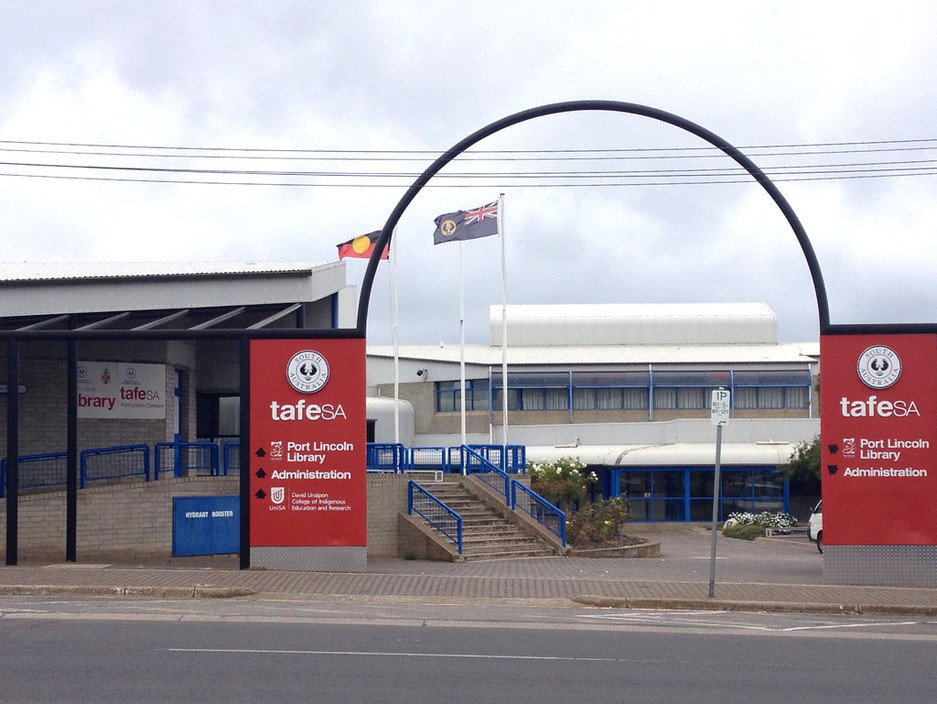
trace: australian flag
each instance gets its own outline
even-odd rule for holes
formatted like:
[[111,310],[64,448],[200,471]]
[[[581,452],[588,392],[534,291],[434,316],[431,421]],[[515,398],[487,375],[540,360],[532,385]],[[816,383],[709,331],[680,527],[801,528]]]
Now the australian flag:
[[462,210],[452,213],[443,214],[435,218],[436,228],[434,232],[434,244],[438,244],[458,240],[467,240],[490,236],[498,234],[498,201],[467,211]]

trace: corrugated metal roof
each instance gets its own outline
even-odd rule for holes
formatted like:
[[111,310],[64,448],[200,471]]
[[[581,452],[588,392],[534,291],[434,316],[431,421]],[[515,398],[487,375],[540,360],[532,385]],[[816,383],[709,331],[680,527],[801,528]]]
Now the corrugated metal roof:
[[139,278],[260,275],[306,273],[329,263],[321,262],[24,262],[20,263],[0,263],[0,283],[56,281],[63,280],[87,280]]
[[[663,467],[714,466],[715,458],[714,443],[674,443],[654,445],[588,445],[557,447],[527,446],[526,451],[527,459],[534,462],[553,461],[566,457],[575,457],[588,465],[628,467]],[[722,443],[720,463],[726,466],[745,466],[749,465],[776,467],[787,463],[797,448],[788,442]]]
[[306,304],[322,301],[331,309],[334,303],[328,297],[346,287],[344,262],[231,262],[107,263],[73,262],[0,264],[0,327],[11,330],[92,329],[202,329],[224,325],[249,328],[286,324],[291,313],[296,313]]
[[[628,364],[744,364],[813,362],[819,357],[819,342],[808,343],[699,345],[626,345],[578,346],[508,347],[507,360],[510,367],[526,366]],[[399,358],[404,359],[458,363],[460,359],[459,345],[442,346],[426,345],[422,346],[399,346]],[[499,366],[501,362],[501,348],[482,345],[465,345],[466,364]],[[368,346],[368,355],[374,357],[393,357],[392,346]]]

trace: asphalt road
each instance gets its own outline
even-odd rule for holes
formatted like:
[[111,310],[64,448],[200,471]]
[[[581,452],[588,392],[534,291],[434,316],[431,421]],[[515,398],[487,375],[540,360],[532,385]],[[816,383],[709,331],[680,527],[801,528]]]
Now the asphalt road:
[[149,600],[89,600],[7,597],[0,600],[0,702],[343,702],[518,702],[725,702],[755,700],[762,702],[932,702],[936,683],[937,623],[926,619],[704,612],[658,612],[605,609],[377,604],[319,604],[263,601],[198,603]]

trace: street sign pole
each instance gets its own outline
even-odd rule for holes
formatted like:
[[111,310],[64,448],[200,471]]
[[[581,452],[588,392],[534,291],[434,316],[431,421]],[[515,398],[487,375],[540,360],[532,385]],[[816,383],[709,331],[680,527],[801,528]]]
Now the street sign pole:
[[713,390],[711,401],[711,423],[716,426],[716,443],[713,488],[713,497],[711,539],[710,576],[708,597],[714,598],[715,582],[716,551],[721,481],[721,450],[723,426],[727,423],[730,406],[730,392],[721,388]]

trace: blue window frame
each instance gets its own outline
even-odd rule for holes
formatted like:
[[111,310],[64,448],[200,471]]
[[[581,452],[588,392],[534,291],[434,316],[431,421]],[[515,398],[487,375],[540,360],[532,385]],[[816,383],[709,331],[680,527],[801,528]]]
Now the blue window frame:
[[[708,409],[712,390],[724,387],[732,391],[732,408],[746,410],[812,409],[812,378],[808,368],[797,370],[753,371],[696,370],[688,371],[665,370],[572,372],[519,372],[508,375],[507,406],[510,411],[605,411],[637,411],[658,410],[699,411]],[[487,379],[468,380],[466,388],[466,410],[500,410],[503,387],[501,372],[492,372],[490,385]],[[459,383],[455,381],[436,381],[436,412],[459,412]]]
[[[608,488],[609,498],[619,497],[628,499],[631,520],[651,522],[700,522],[711,521],[714,471],[712,467],[637,467],[633,469],[610,468],[612,473]],[[719,513],[720,520],[725,520],[733,512],[789,511],[788,484],[778,471],[761,467],[724,467],[721,471],[720,506]]]
[[[461,412],[460,396],[460,381],[440,381],[435,383],[436,399],[436,412]],[[488,382],[485,378],[481,380],[466,380],[466,411],[488,411]]]

